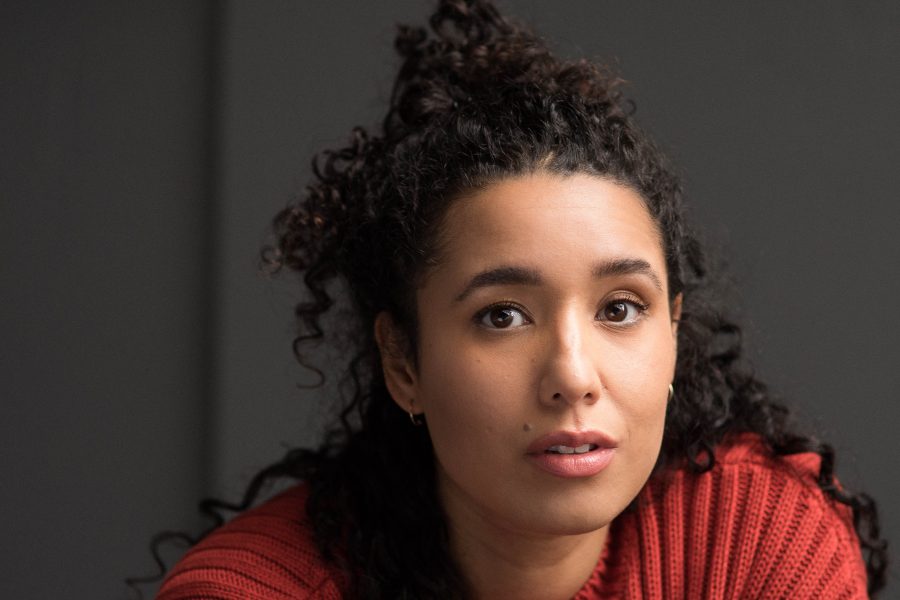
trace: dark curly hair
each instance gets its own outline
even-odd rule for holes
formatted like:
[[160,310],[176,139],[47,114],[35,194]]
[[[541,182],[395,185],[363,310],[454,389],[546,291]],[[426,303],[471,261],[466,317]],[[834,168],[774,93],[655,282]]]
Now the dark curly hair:
[[560,175],[583,173],[604,176],[638,191],[661,232],[671,298],[684,294],[674,386],[678,392],[668,410],[658,468],[677,463],[702,473],[714,465],[713,449],[728,433],[758,433],[777,456],[813,451],[822,457],[818,485],[832,498],[851,507],[866,562],[870,593],[885,586],[886,543],[880,538],[876,506],[870,497],[838,487],[833,474],[834,452],[830,446],[794,430],[788,412],[742,362],[741,329],[721,315],[703,251],[684,220],[681,184],[655,145],[635,124],[632,104],[622,95],[620,78],[591,62],[558,60],[536,34],[503,18],[488,1],[442,0],[430,20],[430,29],[400,26],[395,45],[402,59],[385,120],[375,133],[356,127],[346,147],[321,153],[313,162],[314,179],[304,194],[275,217],[273,242],[262,254],[271,271],[288,270],[301,276],[309,297],[295,308],[299,329],[293,348],[300,362],[325,377],[303,354],[307,344],[325,338],[324,316],[336,305],[336,282],[353,307],[345,330],[338,332],[354,342],[337,423],[317,450],[297,449],[256,476],[239,505],[207,501],[205,508],[244,509],[252,504],[265,482],[284,475],[305,480],[310,490],[307,509],[321,553],[352,575],[355,595],[366,598],[465,598],[467,585],[451,554],[444,515],[436,493],[434,455],[426,427],[413,427],[387,394],[373,328],[376,315],[386,310],[405,333],[411,357],[416,357],[417,323],[415,295],[423,273],[435,262],[437,235],[448,206],[462,192],[480,188],[498,179],[541,170]]

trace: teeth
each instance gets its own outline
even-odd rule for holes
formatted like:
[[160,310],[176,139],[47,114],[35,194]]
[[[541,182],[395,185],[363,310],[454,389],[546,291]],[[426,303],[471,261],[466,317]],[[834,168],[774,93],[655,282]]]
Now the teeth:
[[592,444],[585,444],[575,448],[563,445],[555,445],[548,448],[547,452],[562,454],[580,454],[588,452],[596,446]]

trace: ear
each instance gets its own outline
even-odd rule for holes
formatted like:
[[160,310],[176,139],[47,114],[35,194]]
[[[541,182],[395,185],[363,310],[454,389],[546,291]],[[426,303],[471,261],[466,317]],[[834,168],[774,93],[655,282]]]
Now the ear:
[[374,325],[375,339],[379,349],[384,378],[388,390],[395,403],[405,412],[420,414],[421,410],[416,408],[415,403],[417,388],[417,379],[415,370],[408,354],[408,344],[404,334],[400,330],[389,313],[382,311],[376,317]]
[[671,310],[671,324],[673,337],[677,336],[678,327],[682,316],[683,293],[678,293],[672,301]]

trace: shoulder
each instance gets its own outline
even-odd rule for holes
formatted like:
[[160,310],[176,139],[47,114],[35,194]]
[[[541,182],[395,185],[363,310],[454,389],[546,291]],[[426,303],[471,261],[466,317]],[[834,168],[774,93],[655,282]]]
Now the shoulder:
[[157,600],[175,600],[191,598],[244,599],[277,599],[282,598],[339,599],[341,595],[337,577],[321,557],[312,539],[312,533],[305,515],[306,489],[301,485],[285,491],[259,506],[241,514],[206,537],[189,551],[168,574],[157,596]]
[[696,474],[680,468],[653,477],[638,499],[632,518],[635,541],[643,553],[641,563],[659,568],[659,581],[683,590],[686,597],[727,597],[866,598],[866,574],[849,507],[829,498],[818,486],[819,458],[816,454],[800,454],[783,457],[775,456],[758,435],[739,435],[717,448],[715,466],[707,472]]

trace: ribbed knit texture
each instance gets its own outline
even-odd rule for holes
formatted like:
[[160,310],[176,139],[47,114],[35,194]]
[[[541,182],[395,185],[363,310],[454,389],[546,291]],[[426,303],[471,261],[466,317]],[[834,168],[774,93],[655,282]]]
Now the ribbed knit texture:
[[621,514],[612,525],[606,549],[594,573],[577,596],[576,600],[624,598],[747,599],[751,598],[844,600],[867,598],[865,568],[849,507],[828,500],[815,481],[821,463],[817,454],[801,454],[778,458],[769,455],[758,436],[744,435],[717,450],[715,468],[699,476],[679,469],[653,478],[639,496],[633,509]]
[[[814,480],[820,464],[817,454],[803,454],[780,458],[770,456],[756,436],[745,435],[718,449],[716,467],[700,476],[678,469],[651,478],[632,507],[613,522],[606,546],[595,571],[574,599],[579,600],[623,598],[646,599],[706,599],[739,598],[844,600],[866,598],[866,574],[849,509],[826,498]],[[243,513],[199,543],[170,571],[157,600],[196,599],[339,599],[347,584],[320,559],[304,516],[305,489],[298,485],[253,510]]]

